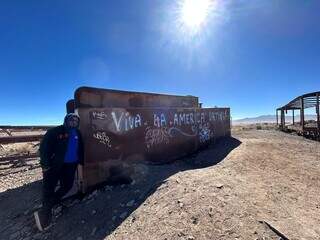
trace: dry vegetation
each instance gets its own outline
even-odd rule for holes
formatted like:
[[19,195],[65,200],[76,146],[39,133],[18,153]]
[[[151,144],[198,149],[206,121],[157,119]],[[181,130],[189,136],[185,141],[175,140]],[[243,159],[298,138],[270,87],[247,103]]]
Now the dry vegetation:
[[[32,212],[39,207],[40,199],[41,175],[37,160],[27,162],[16,168],[9,165],[0,165],[0,239],[154,239],[217,239],[221,240],[228,239],[282,239],[267,226],[266,222],[290,239],[320,239],[320,143],[274,130],[274,125],[262,124],[260,125],[238,126],[233,127],[233,139],[223,140],[208,149],[190,157],[166,165],[158,166],[137,165],[135,179],[131,185],[108,186],[92,193],[81,200],[70,200],[65,203],[69,207],[63,207],[63,215],[59,214],[60,208],[56,209],[54,226],[44,233],[38,233],[33,223]],[[7,146],[3,154],[12,147]]]

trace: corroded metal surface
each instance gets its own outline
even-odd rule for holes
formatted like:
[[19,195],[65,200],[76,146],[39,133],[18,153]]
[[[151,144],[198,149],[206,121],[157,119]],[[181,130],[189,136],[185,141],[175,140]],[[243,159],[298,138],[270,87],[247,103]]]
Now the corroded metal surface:
[[201,147],[207,145],[212,141],[221,137],[230,136],[230,112],[229,108],[210,108],[206,109],[200,108],[79,108],[77,110],[81,119],[81,124],[80,129],[83,136],[85,148],[85,160],[83,174],[83,190],[107,180],[112,174],[112,169],[117,168],[121,168],[132,163],[145,162],[159,164],[174,160],[197,150]]
[[43,135],[24,135],[22,136],[14,136],[4,137],[0,137],[0,144],[18,143],[25,142],[29,142],[38,141],[42,139]]
[[23,160],[26,161],[26,159],[30,159],[33,160],[35,158],[39,157],[39,154],[37,153],[33,153],[35,154],[27,154],[23,155],[17,154],[9,156],[1,157],[0,158],[0,165],[5,163],[3,163],[3,162],[7,163],[13,161],[19,160]]
[[132,107],[194,107],[198,107],[198,97],[190,96],[180,96],[160,94],[152,93],[134,92],[124,91],[105,89],[101,89],[88,87],[81,87],[76,90],[75,95],[75,108],[92,107],[99,107],[97,108],[106,107],[125,107],[123,108]]
[[29,130],[27,131],[36,130],[48,130],[50,128],[55,127],[55,125],[33,125],[29,126],[25,125],[18,126],[16,125],[2,125],[1,124],[0,129],[17,130]]

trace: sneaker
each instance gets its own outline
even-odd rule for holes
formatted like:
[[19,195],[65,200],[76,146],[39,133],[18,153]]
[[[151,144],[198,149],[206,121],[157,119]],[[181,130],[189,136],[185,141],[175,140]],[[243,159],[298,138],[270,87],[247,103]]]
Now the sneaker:
[[34,211],[34,215],[37,227],[40,230],[38,231],[43,231],[47,229],[49,227],[51,218],[50,214],[45,214],[44,211],[40,210],[35,212]]

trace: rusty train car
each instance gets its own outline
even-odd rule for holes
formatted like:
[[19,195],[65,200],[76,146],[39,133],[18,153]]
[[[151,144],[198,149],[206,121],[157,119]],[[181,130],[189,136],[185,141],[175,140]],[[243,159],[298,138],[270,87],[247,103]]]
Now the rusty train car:
[[181,96],[123,91],[85,87],[79,87],[75,93],[74,100],[68,101],[67,106],[67,112],[77,112],[81,118],[80,125],[80,130],[83,136],[85,150],[84,165],[79,176],[83,176],[78,180],[80,191],[85,192],[99,184],[107,182],[116,174],[114,169],[124,169],[136,163],[161,164],[169,162],[194,152],[219,138],[230,136],[230,108],[200,108],[198,98],[193,96]]

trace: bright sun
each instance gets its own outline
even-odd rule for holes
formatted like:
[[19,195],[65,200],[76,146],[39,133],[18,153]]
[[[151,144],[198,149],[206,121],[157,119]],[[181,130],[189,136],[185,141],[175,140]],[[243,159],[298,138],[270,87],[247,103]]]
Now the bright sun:
[[205,24],[207,20],[207,18],[212,7],[213,0],[184,0],[181,2],[179,14],[180,16],[180,21],[184,28],[190,32],[193,33],[197,33]]

